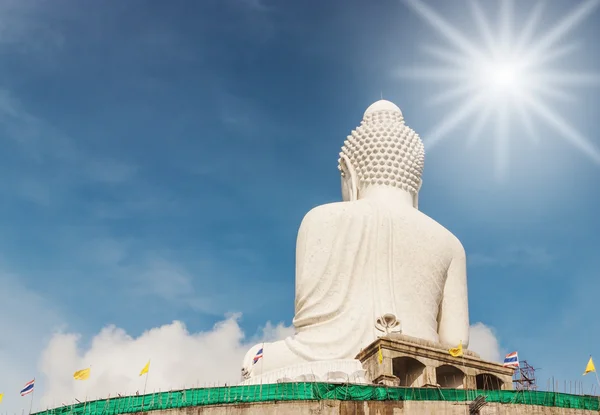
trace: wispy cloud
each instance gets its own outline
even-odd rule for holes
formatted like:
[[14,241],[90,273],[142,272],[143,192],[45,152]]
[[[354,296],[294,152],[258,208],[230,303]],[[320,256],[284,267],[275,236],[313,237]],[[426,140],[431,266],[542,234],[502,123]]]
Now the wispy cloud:
[[165,301],[172,307],[183,308],[188,308],[197,313],[202,313],[206,315],[218,315],[231,311],[250,311],[265,304],[271,295],[275,295],[281,288],[279,284],[274,283],[267,287],[255,287],[251,284],[245,284],[248,267],[242,263],[237,266],[232,266],[213,257],[207,251],[203,259],[187,266],[182,265],[155,254],[152,258],[145,261],[139,261],[135,265],[122,267],[115,270],[114,275],[120,275],[121,284],[130,293],[131,297],[140,301],[153,298]]
[[259,99],[246,97],[236,93],[228,92],[226,86],[220,86],[218,91],[215,92],[215,101],[219,118],[222,124],[229,130],[236,133],[235,137],[239,140],[246,140],[251,139],[255,142],[257,134],[261,136],[261,143],[264,144],[268,140],[280,138],[280,133],[286,130],[277,119],[268,114]]
[[43,54],[51,49],[60,48],[64,43],[64,36],[53,25],[52,19],[48,19],[46,5],[38,2],[31,2],[16,0],[5,0],[0,3],[0,48],[16,47],[24,54],[33,54],[38,55]]
[[59,191],[56,187],[48,186],[48,184],[29,178],[23,178],[18,181],[18,194],[26,200],[43,207],[49,207],[54,204],[57,194],[58,196]]
[[[72,201],[85,187],[100,189],[96,186],[107,186],[114,190],[114,185],[119,185],[118,192],[111,197],[93,199],[93,206],[89,206],[88,211],[98,218],[120,218],[146,211],[160,211],[173,208],[173,199],[165,196],[166,191],[139,176],[139,167],[134,163],[112,157],[98,156],[78,144],[76,140],[58,130],[48,123],[30,113],[6,90],[0,90],[0,130],[5,133],[0,137],[11,141],[2,145],[8,150],[4,154],[12,154],[12,158],[21,157],[23,162],[15,166],[10,173],[14,176],[14,180],[2,183],[3,190],[44,207],[59,206]],[[10,142],[15,143],[11,148]]]
[[138,170],[137,166],[112,159],[107,159],[101,160],[93,160],[86,165],[86,169],[90,179],[103,183],[114,184],[126,183],[133,180]]
[[489,254],[479,253],[476,252],[467,256],[468,264],[473,267],[488,267],[495,266],[506,267],[513,266],[544,267],[549,266],[553,261],[553,257],[546,249],[541,247],[521,246],[512,246]]
[[96,281],[105,281],[101,285],[113,287],[131,304],[147,304],[151,301],[157,307],[166,307],[171,310],[187,310],[207,316],[222,315],[227,312],[236,311],[250,312],[263,305],[282,288],[283,283],[270,282],[267,286],[247,283],[249,276],[265,274],[267,266],[262,255],[249,248],[242,248],[235,241],[239,236],[218,245],[196,241],[193,258],[177,250],[164,248],[162,243],[138,237],[116,237],[107,235],[103,228],[84,229],[76,227],[62,234],[57,250],[74,253],[75,259],[70,264],[78,269],[90,269]]
[[162,258],[153,258],[141,266],[137,264],[131,267],[126,267],[120,271],[125,275],[130,275],[130,280],[132,293],[145,297],[150,296],[161,298],[170,302],[188,306],[196,310],[207,312],[215,309],[215,304],[211,304],[210,296],[201,296],[195,290],[193,282],[193,278],[184,268]]
[[4,88],[0,90],[0,130],[4,131],[3,137],[13,141],[32,159],[40,163],[46,161],[50,158],[61,161],[77,159],[79,155],[74,146],[73,142],[63,134],[55,130],[52,126],[30,113],[8,89]]
[[260,12],[266,12],[271,10],[273,6],[266,4],[269,3],[265,0],[229,0],[232,4],[242,6],[250,10]]
[[17,104],[9,92],[5,89],[0,89],[0,116],[2,119],[15,118],[20,118],[21,115],[17,107]]

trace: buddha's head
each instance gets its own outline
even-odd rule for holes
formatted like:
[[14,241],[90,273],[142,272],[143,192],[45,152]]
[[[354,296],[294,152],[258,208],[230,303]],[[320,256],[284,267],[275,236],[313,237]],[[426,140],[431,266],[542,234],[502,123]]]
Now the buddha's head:
[[353,130],[344,143],[340,156],[338,168],[341,172],[343,201],[357,200],[365,189],[370,186],[385,186],[399,189],[412,194],[414,207],[418,207],[418,193],[422,184],[422,175],[424,164],[424,146],[418,135],[404,123],[404,119],[401,110],[394,104],[385,100],[380,100],[371,105],[365,112],[360,126]]

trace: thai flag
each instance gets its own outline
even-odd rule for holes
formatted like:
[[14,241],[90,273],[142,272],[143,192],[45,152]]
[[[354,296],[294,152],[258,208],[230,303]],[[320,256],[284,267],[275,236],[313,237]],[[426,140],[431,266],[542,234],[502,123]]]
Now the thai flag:
[[507,367],[511,367],[515,368],[519,367],[519,363],[518,354],[516,351],[506,355],[504,361],[503,366]]
[[261,347],[258,351],[254,358],[253,359],[253,364],[256,364],[263,356],[263,348]]
[[33,392],[35,379],[25,384],[24,388],[20,391],[21,396],[24,396],[28,394]]

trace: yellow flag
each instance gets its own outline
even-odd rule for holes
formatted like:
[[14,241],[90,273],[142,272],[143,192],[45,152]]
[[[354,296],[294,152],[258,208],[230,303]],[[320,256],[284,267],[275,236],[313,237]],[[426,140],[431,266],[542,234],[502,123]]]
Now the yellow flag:
[[91,368],[87,368],[85,369],[84,369],[77,371],[73,374],[73,378],[76,380],[87,380],[90,376]]
[[148,373],[150,364],[150,361],[147,362],[147,363],[141,371],[139,375],[139,376],[143,376],[141,375]]
[[0,393],[0,404],[2,401],[3,397],[3,393]]
[[591,356],[590,357],[590,358],[585,369],[585,372],[582,374],[585,375],[591,372],[596,372],[595,366]]
[[462,342],[461,340],[458,347],[449,349],[449,353],[454,357],[458,357],[463,356],[463,353]]
[[383,361],[383,357],[381,347],[379,344],[378,357],[378,361],[380,365]]

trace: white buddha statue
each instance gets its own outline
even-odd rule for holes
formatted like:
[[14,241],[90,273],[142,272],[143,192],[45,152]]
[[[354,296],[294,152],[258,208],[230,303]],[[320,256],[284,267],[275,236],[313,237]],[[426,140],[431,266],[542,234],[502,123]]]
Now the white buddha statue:
[[[311,362],[331,363],[329,369],[343,369],[361,350],[382,335],[381,316],[398,320],[401,332],[406,335],[448,345],[468,347],[469,327],[465,252],[459,240],[441,225],[418,210],[418,195],[424,163],[424,147],[418,135],[406,125],[400,109],[389,101],[381,100],[371,105],[366,111],[360,126],[344,142],[338,166],[341,173],[343,201],[315,207],[304,217],[298,233],[296,257],[295,335],[280,341],[255,345],[246,354],[242,370],[246,383],[258,382],[260,375],[275,371],[283,376],[286,368],[303,367],[306,372]],[[300,373],[296,370],[288,377]]]

